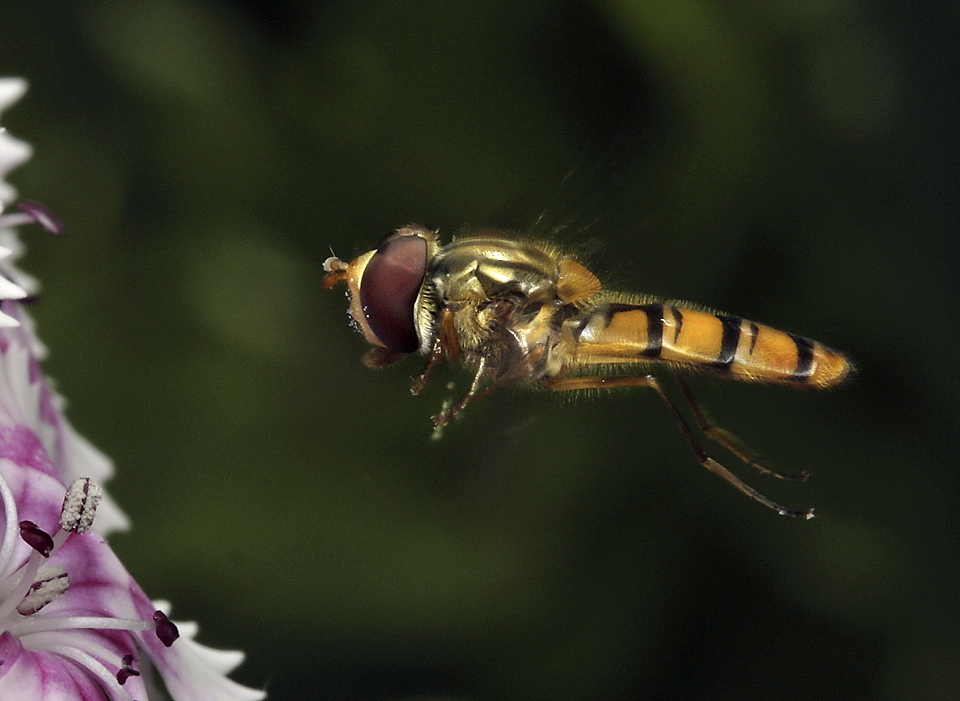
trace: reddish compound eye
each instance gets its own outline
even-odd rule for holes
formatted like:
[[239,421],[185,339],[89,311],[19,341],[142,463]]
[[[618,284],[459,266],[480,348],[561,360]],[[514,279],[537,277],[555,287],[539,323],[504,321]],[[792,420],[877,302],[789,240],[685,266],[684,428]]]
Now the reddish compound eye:
[[418,235],[390,236],[381,244],[364,269],[360,286],[360,299],[362,310],[371,330],[383,345],[392,350],[404,353],[414,352],[420,346],[415,325],[415,303],[425,276],[427,261],[427,241]]

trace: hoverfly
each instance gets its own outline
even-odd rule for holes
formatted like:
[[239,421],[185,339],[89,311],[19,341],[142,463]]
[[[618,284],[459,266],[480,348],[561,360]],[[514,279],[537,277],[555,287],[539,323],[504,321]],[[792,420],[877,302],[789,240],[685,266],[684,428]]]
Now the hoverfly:
[[734,316],[603,290],[599,279],[583,265],[548,244],[487,233],[465,235],[441,246],[434,230],[412,224],[389,235],[376,248],[347,263],[333,256],[324,261],[324,289],[347,282],[352,321],[373,347],[363,356],[365,365],[378,369],[414,351],[427,356],[425,368],[412,377],[412,394],[419,394],[443,359],[462,362],[475,373],[471,385],[459,401],[432,417],[436,427],[442,426],[474,400],[509,384],[527,384],[557,391],[620,387],[651,388],[665,403],[701,465],[725,479],[744,494],[784,515],[812,518],[812,510],[790,510],[769,499],[706,454],[689,423],[652,374],[624,374],[657,361],[670,368],[701,432],[748,464],[776,477],[803,479],[807,474],[785,475],[759,465],[732,435],[709,422],[677,369],[698,369],[728,378],[824,389],[839,384],[852,368],[846,357],[814,341]]

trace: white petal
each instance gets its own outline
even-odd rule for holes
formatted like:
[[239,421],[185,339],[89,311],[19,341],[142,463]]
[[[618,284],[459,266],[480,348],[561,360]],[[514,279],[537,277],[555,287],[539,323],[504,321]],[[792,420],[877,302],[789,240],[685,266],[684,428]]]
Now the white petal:
[[27,296],[27,292],[18,285],[8,280],[4,277],[0,275],[0,299],[22,299]]
[[17,101],[25,92],[27,88],[27,81],[21,78],[0,78],[0,112]]
[[25,247],[17,235],[15,229],[0,229],[0,246],[4,251],[2,258],[12,257],[15,261],[24,255]]
[[[193,639],[198,631],[197,623],[190,621],[175,621],[181,637],[166,651],[162,660],[154,659],[154,666],[160,674],[171,696],[177,701],[194,698],[197,690],[201,689],[208,695],[203,697],[222,701],[259,701],[267,697],[265,692],[240,685],[225,676],[238,666],[244,659],[243,652],[216,650],[199,644]],[[165,600],[156,600],[151,603],[155,608],[169,615],[170,603]]]
[[[216,651],[201,645],[188,638],[182,637],[176,641],[174,648],[179,647],[177,664],[169,670],[156,666],[171,696],[178,701],[195,698],[198,690],[202,690],[207,698],[225,701],[260,701],[266,698],[266,692],[243,686],[223,675],[223,659],[228,656],[231,662],[235,660],[236,653]],[[165,675],[164,670],[173,673]]]
[[29,159],[32,154],[32,148],[28,143],[14,138],[5,132],[0,133],[0,175],[4,175],[12,169]]

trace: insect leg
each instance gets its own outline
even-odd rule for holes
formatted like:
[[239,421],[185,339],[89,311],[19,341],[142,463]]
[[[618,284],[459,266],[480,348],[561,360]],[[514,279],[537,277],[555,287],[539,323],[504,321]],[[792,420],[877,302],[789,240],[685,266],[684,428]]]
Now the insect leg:
[[451,312],[445,308],[442,312],[436,335],[427,363],[421,371],[412,377],[411,393],[417,395],[425,386],[445,355],[453,361],[457,360],[461,354],[461,350],[457,342],[453,324],[453,318]]
[[470,387],[457,403],[451,407],[432,417],[435,427],[439,428],[449,422],[449,420],[462,410],[475,399],[489,393],[495,389],[499,384],[495,381],[481,392],[479,390],[485,374],[486,368],[486,364],[485,359],[481,357],[478,369]]
[[746,464],[755,468],[761,472],[781,479],[798,480],[806,480],[810,474],[805,470],[798,473],[783,473],[765,466],[761,464],[751,455],[752,451],[744,445],[740,439],[723,428],[716,425],[707,417],[694,397],[686,381],[678,374],[674,372],[674,376],[697,423],[699,429],[709,438],[734,454]]
[[655,390],[668,408],[701,465],[727,481],[747,496],[776,511],[782,515],[808,519],[813,517],[813,509],[799,510],[789,509],[771,500],[744,482],[726,468],[708,456],[697,441],[689,424],[680,413],[676,406],[653,376],[604,376],[549,379],[542,382],[545,388],[557,391],[564,391],[597,388],[634,387],[640,388],[645,387]]
[[443,358],[444,352],[442,337],[439,334],[435,340],[426,364],[421,371],[411,377],[412,383],[410,390],[412,394],[418,395],[426,385],[432,375]]

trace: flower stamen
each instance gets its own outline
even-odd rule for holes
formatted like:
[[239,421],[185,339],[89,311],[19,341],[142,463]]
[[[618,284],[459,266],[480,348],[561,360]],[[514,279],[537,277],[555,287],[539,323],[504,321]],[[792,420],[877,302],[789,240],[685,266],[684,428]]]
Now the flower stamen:
[[131,653],[122,657],[122,665],[117,674],[117,680],[122,686],[130,676],[140,676],[140,671],[133,667],[134,657]]
[[20,210],[45,229],[51,233],[58,235],[63,234],[63,224],[47,207],[38,202],[30,200],[23,200],[17,205]]
[[45,649],[51,652],[72,660],[96,676],[105,687],[111,689],[115,695],[123,699],[133,699],[121,688],[119,680],[119,673],[115,676],[95,657],[76,647],[61,645],[53,645]]
[[41,558],[46,558],[56,549],[56,545],[49,535],[32,522],[25,520],[20,522],[20,531],[22,539],[34,549],[25,565],[20,568],[20,578],[12,591],[0,605],[0,634],[12,628],[13,618],[13,613],[29,592],[40,568]]
[[22,615],[27,616],[35,614],[48,604],[62,597],[69,588],[70,581],[66,571],[59,567],[53,566],[43,566],[38,572],[37,578],[30,586],[27,593],[18,605],[16,610]]
[[[5,536],[0,550],[0,591],[7,591],[0,604],[0,635],[8,633],[14,635],[26,649],[51,652],[73,660],[84,667],[122,698],[131,698],[119,688],[131,677],[141,675],[134,665],[135,657],[129,654],[117,660],[117,653],[76,633],[85,630],[144,632],[153,630],[164,646],[170,647],[179,636],[177,626],[160,610],[155,611],[150,621],[103,616],[36,615],[48,604],[64,596],[70,588],[70,578],[65,570],[57,566],[39,564],[58,551],[68,538],[84,534],[93,524],[97,505],[102,496],[102,489],[88,478],[81,478],[73,482],[66,491],[61,512],[60,530],[52,537],[32,521],[23,520],[19,522],[20,537],[33,549],[26,562],[11,572],[8,560],[14,553],[13,540]],[[6,480],[0,472],[0,494],[7,524],[17,524],[17,506]],[[115,675],[108,670],[112,660],[116,660],[117,671]],[[3,587],[3,579],[11,580],[18,577],[16,582]]]
[[63,226],[59,219],[45,206],[37,202],[29,200],[24,200],[17,205],[21,212],[8,214],[0,217],[0,229],[34,223],[38,224],[51,233],[58,235],[63,234]]
[[63,530],[81,534],[87,532],[93,525],[97,507],[103,495],[102,489],[88,478],[81,478],[74,481],[67,490],[62,507],[60,523]]
[[179,636],[179,632],[176,626],[162,611],[158,610],[154,612],[153,619],[156,625],[156,632],[157,636],[166,647],[170,647]]
[[35,551],[45,558],[49,557],[55,546],[53,538],[36,524],[28,520],[24,520],[19,522],[19,528],[21,539],[25,542]]

